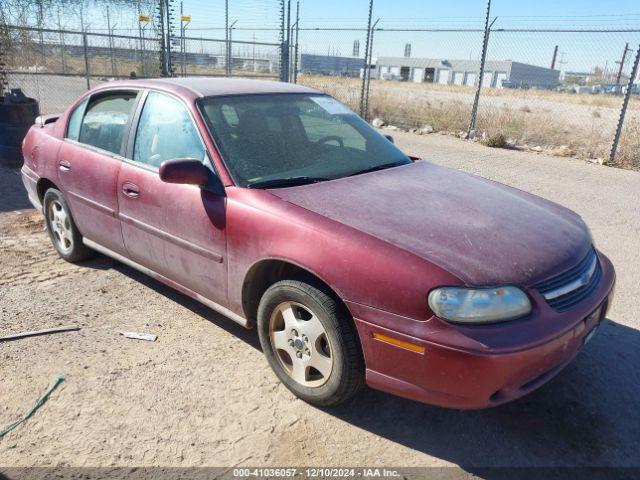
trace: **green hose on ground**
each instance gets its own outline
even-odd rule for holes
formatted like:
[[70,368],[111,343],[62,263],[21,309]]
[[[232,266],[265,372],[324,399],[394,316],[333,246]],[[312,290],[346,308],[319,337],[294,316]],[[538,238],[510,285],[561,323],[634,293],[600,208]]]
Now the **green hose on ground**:
[[0,432],[0,438],[1,438],[31,417],[35,412],[38,409],[44,404],[50,395],[65,378],[63,375],[58,375],[53,384],[36,402],[32,408],[20,419],[5,429]]

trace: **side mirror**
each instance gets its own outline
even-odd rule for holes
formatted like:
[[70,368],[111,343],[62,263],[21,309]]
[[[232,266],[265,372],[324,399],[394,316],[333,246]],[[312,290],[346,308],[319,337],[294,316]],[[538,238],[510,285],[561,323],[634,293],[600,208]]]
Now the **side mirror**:
[[218,176],[213,173],[199,160],[188,158],[176,159],[168,160],[162,163],[159,168],[159,176],[162,181],[168,183],[197,185],[208,191],[221,196],[225,196],[225,188]]
[[384,137],[389,141],[392,143],[396,143],[394,141],[394,139],[391,135],[387,134],[385,134]]
[[208,170],[200,160],[188,159],[174,159],[165,161],[160,165],[159,174],[161,180],[168,183],[185,184],[190,184],[202,186],[208,183]]

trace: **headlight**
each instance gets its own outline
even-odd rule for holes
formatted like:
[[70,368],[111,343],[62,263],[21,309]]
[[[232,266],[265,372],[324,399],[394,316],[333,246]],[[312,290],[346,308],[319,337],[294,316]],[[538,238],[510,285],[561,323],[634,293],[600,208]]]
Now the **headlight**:
[[517,287],[509,286],[494,288],[475,288],[445,287],[434,289],[429,293],[428,302],[430,308],[440,318],[454,322],[473,324],[497,322],[510,320],[524,316],[531,311],[531,304],[526,294]]

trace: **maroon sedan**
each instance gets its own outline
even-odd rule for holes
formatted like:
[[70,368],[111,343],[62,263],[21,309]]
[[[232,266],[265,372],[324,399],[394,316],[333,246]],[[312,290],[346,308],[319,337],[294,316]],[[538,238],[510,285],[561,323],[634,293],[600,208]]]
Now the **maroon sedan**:
[[97,251],[137,269],[195,299],[248,328],[256,325],[263,351],[279,379],[300,398],[315,405],[333,405],[350,398],[366,382],[371,387],[432,404],[460,408],[485,408],[509,401],[534,390],[558,373],[592,336],[609,307],[615,276],[611,262],[595,249],[589,230],[577,214],[546,200],[488,180],[409,157],[345,106],[316,90],[295,85],[251,80],[190,78],[106,83],[84,94],[63,115],[40,117],[24,141],[22,177],[32,203],[44,213],[49,236],[60,257],[77,262]]

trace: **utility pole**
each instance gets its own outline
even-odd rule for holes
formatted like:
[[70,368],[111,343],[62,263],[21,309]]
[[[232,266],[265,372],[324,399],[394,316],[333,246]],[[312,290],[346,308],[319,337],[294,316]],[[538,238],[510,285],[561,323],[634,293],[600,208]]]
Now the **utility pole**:
[[475,134],[477,119],[477,113],[480,96],[483,80],[489,36],[491,27],[497,19],[497,16],[490,25],[489,23],[491,0],[487,0],[487,6],[485,18],[485,23],[484,34],[478,81],[473,104],[470,123],[467,136],[471,139]]
[[556,62],[558,51],[559,46],[557,45],[556,45],[553,52],[552,60],[551,65],[551,69],[554,70]]
[[617,88],[620,88],[621,79],[625,62],[626,61],[626,57],[629,50],[629,43],[627,42],[625,46],[621,60],[616,62],[620,65],[619,66],[618,72],[616,78],[616,82]]
[[373,9],[373,0],[369,0],[369,5],[367,31],[365,49],[365,55],[364,59],[362,80],[360,102],[360,116],[364,118],[366,114],[365,110],[367,102],[365,98],[367,82],[367,79],[370,74],[370,65],[369,52],[371,36],[372,17]]

